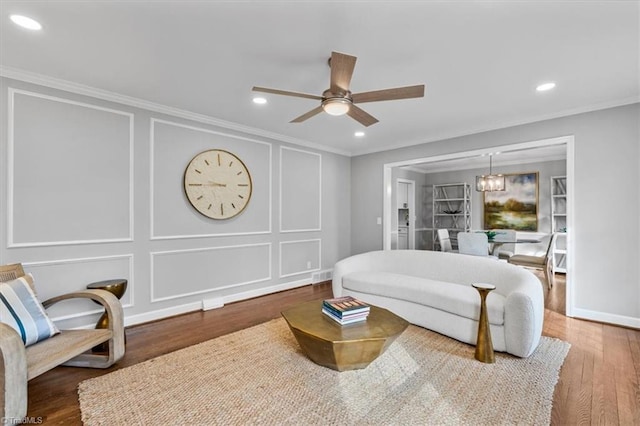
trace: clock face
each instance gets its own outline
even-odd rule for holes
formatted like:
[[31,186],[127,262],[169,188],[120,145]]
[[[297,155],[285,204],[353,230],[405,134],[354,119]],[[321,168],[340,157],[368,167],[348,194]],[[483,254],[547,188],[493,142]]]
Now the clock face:
[[246,207],[251,197],[252,191],[252,182],[250,174],[244,163],[232,153],[223,150],[215,149],[199,153],[191,160],[185,171],[184,178],[184,187],[187,198],[194,208],[203,215],[213,219],[229,219],[241,213]]

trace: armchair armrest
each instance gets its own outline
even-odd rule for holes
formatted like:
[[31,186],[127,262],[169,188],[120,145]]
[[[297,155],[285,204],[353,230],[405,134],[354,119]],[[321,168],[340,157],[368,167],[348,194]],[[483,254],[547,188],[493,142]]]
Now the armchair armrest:
[[15,330],[4,323],[0,323],[0,407],[2,407],[2,412],[0,412],[0,418],[14,418],[18,419],[26,416],[27,406],[27,365],[26,350],[23,341]]
[[78,298],[83,298],[90,299],[99,303],[104,307],[108,317],[109,329],[112,333],[112,338],[108,341],[109,349],[108,357],[97,355],[81,355],[66,363],[65,365],[100,368],[107,368],[120,359],[121,359],[125,352],[124,339],[124,317],[122,305],[116,296],[105,290],[96,289],[78,291],[54,297],[43,302],[43,306],[47,308],[61,301]]
[[102,305],[105,309],[109,318],[109,329],[114,330],[123,329],[123,310],[120,301],[111,293],[105,290],[95,289],[91,290],[83,290],[65,294],[48,299],[42,303],[45,309],[60,301],[78,298],[83,298],[90,299]]

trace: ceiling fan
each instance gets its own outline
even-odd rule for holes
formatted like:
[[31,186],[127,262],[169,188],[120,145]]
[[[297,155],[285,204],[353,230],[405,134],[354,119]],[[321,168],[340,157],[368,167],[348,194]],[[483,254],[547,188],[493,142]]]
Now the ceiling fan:
[[366,127],[378,123],[377,119],[355,105],[361,103],[424,97],[424,85],[419,85],[365,92],[352,94],[349,88],[357,57],[336,52],[332,52],[329,64],[331,69],[330,82],[330,88],[324,91],[321,96],[254,86],[253,91],[318,100],[322,103],[317,107],[292,120],[291,123],[300,123],[324,111],[329,114],[337,116],[346,114]]

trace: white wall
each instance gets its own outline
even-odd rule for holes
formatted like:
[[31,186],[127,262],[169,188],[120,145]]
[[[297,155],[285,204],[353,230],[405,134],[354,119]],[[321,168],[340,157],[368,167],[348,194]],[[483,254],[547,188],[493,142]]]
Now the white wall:
[[[185,113],[179,117],[121,103],[63,91],[9,79],[1,79],[2,128],[0,174],[0,264],[22,262],[28,272],[33,272],[41,299],[82,288],[90,282],[114,278],[127,278],[130,286],[123,299],[127,325],[201,308],[202,300],[229,302],[311,283],[312,273],[330,270],[337,260],[350,254],[350,186],[350,158],[219,127]],[[214,221],[195,212],[184,195],[182,179],[185,167],[197,152],[214,148],[226,149],[238,155],[249,168],[254,185],[250,203],[241,215],[226,221]],[[93,303],[82,301],[55,307],[51,315],[62,327],[94,324],[99,310]]]
[[352,206],[352,252],[359,253],[382,248],[382,226],[376,224],[376,218],[383,215],[383,164],[453,153],[572,135],[575,139],[575,169],[574,192],[575,222],[572,232],[576,249],[573,255],[574,299],[574,316],[640,327],[640,141],[639,128],[640,104],[625,106],[502,129],[352,158],[352,191],[359,193],[360,202]]

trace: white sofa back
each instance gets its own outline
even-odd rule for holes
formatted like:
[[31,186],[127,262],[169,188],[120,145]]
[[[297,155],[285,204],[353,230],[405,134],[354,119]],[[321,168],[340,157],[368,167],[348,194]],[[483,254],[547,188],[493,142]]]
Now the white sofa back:
[[533,274],[519,267],[503,262],[476,256],[470,256],[453,253],[419,250],[395,250],[393,251],[375,251],[352,256],[336,264],[333,273],[333,292],[335,297],[342,296],[342,276],[360,270],[390,272],[461,284],[469,284],[480,282],[495,284],[496,292],[506,297],[512,292],[520,290],[527,293],[532,292],[542,294],[539,280]]

